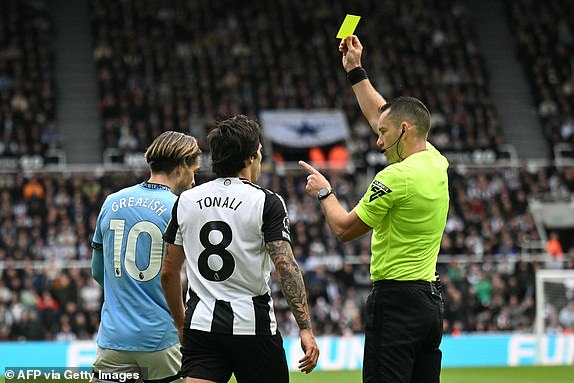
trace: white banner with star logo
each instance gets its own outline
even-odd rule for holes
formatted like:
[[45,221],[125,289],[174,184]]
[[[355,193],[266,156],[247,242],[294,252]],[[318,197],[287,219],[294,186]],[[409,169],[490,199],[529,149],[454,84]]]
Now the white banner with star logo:
[[285,146],[302,148],[328,145],[349,138],[349,129],[345,115],[341,110],[308,110],[293,109],[289,110],[265,110],[260,113],[260,121],[263,128],[263,133],[268,139],[274,143]]

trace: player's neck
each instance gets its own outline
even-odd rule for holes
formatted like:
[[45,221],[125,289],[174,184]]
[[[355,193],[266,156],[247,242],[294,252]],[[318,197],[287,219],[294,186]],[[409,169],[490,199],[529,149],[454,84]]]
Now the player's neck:
[[426,140],[422,141],[419,141],[415,142],[407,148],[405,148],[405,152],[400,155],[404,158],[406,158],[411,155],[421,151],[426,150]]
[[171,189],[173,189],[175,182],[176,181],[171,179],[171,178],[164,174],[152,174],[148,180],[147,181],[148,183],[152,183],[159,184],[167,186]]
[[242,169],[237,175],[238,178],[242,178],[251,181],[251,171],[250,167],[246,167]]

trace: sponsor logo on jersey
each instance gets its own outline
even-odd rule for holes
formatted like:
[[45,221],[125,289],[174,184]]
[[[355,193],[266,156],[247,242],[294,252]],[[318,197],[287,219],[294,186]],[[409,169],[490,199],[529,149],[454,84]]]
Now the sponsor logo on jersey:
[[392,192],[392,190],[378,180],[374,180],[371,185],[370,189],[372,194],[370,195],[369,202],[371,202],[380,197],[386,194],[388,194]]

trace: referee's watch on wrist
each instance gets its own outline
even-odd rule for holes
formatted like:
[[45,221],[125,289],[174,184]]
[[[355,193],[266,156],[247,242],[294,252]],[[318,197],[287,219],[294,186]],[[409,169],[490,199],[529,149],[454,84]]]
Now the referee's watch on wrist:
[[317,197],[320,201],[323,200],[332,194],[333,194],[333,192],[332,188],[321,188],[318,193]]

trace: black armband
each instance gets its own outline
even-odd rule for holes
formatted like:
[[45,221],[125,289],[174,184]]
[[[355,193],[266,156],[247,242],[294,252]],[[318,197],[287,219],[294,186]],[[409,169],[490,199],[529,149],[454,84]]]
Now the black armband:
[[347,79],[350,84],[353,85],[365,79],[368,79],[367,73],[363,67],[356,67],[347,73]]

